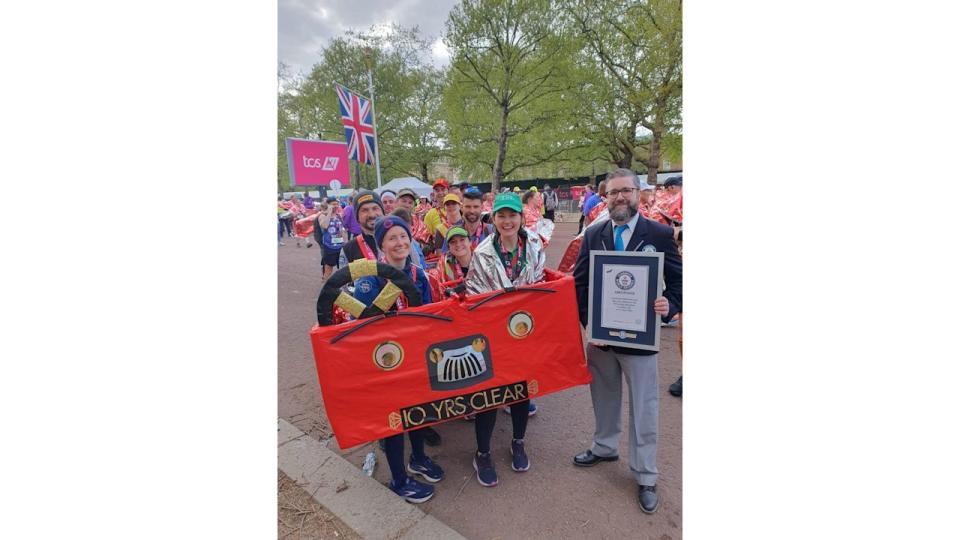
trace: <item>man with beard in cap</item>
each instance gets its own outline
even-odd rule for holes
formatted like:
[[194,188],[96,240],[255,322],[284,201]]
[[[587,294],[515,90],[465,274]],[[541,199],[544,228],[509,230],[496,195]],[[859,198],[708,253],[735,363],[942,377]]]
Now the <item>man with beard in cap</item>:
[[[629,348],[588,343],[586,350],[588,367],[592,376],[590,387],[596,425],[592,447],[572,458],[575,466],[590,467],[602,462],[617,460],[621,429],[622,379],[626,378],[629,395],[628,436],[629,466],[638,484],[638,499],[642,512],[650,514],[656,512],[659,502],[656,486],[658,475],[656,463],[659,399],[656,352]],[[682,262],[671,228],[640,216],[638,212],[640,179],[629,169],[616,169],[608,175],[605,188],[610,219],[599,222],[585,231],[573,274],[575,282],[580,322],[586,327],[590,276],[590,251],[597,250],[660,252],[664,254],[664,270],[665,292],[653,302],[654,310],[664,322],[682,310]]]
[[361,233],[344,245],[341,251],[341,267],[355,260],[362,259],[377,260],[378,248],[373,236],[376,219],[384,215],[384,210],[380,198],[375,192],[366,189],[360,191],[353,197],[353,214],[361,229]]

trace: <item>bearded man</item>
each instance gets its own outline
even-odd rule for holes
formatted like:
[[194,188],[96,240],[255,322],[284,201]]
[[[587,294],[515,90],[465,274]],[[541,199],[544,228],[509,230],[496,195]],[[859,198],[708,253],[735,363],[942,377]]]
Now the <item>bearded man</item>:
[[[657,352],[589,343],[586,349],[588,367],[592,375],[590,387],[596,425],[592,447],[574,457],[574,466],[588,467],[618,459],[622,398],[622,379],[626,378],[629,397],[628,434],[629,466],[638,485],[638,501],[642,512],[652,514],[659,508],[659,496],[656,490],[658,474],[656,459],[658,432],[659,392],[657,374]],[[666,323],[675,314],[682,311],[682,263],[672,228],[643,217],[638,213],[639,193],[643,185],[635,173],[627,169],[616,169],[608,175],[605,185],[606,202],[610,218],[586,229],[573,273],[581,324],[586,327],[590,276],[590,251],[597,250],[659,252],[664,254],[664,279],[667,289],[654,302],[654,310]]]

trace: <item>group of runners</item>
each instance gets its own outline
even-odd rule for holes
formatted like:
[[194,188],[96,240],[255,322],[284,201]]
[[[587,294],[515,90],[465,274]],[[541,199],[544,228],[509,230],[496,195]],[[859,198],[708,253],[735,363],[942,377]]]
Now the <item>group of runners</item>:
[[[547,185],[542,192],[533,188],[521,194],[519,188],[484,194],[470,185],[451,186],[445,179],[438,179],[430,195],[423,198],[411,189],[353,192],[343,207],[333,198],[313,203],[313,212],[308,213],[307,197],[278,202],[278,216],[291,213],[292,228],[280,218],[278,238],[311,224],[316,242],[321,245],[324,280],[338,267],[359,259],[376,260],[401,270],[416,285],[424,304],[439,301],[458,285],[467,294],[477,294],[544,281],[546,261],[545,247],[553,228],[552,219],[558,207],[556,193]],[[655,303],[655,312],[667,322],[681,311],[681,268],[679,252],[679,190],[665,191],[658,204],[656,193],[630,170],[616,169],[580,202],[586,225],[572,244],[578,244],[572,266],[563,270],[574,273],[582,325],[586,323],[586,295],[590,249],[639,249],[640,244],[664,253],[666,292]],[[656,453],[658,407],[656,353],[587,344],[587,359],[592,376],[591,391],[597,428],[591,448],[573,457],[573,465],[587,467],[617,459],[621,406],[621,377],[626,378],[630,392],[630,467],[638,481],[640,510],[651,513],[658,509]],[[425,445],[440,445],[440,435],[430,427],[406,432],[411,448],[409,460],[404,459],[404,434],[395,435],[380,442],[391,471],[390,489],[411,503],[425,502],[434,495],[433,484],[445,478],[442,467],[425,454]],[[500,481],[491,454],[497,408],[464,419],[474,421],[476,446],[472,461],[478,483],[489,488]],[[524,443],[528,418],[538,412],[536,406],[527,399],[504,408],[511,418],[513,432],[508,447],[513,472],[524,473],[532,467]],[[366,305],[375,300],[387,281],[377,277],[362,277],[354,285],[354,296]],[[410,306],[402,294],[392,308],[402,310]],[[670,227],[649,216],[672,220]]]

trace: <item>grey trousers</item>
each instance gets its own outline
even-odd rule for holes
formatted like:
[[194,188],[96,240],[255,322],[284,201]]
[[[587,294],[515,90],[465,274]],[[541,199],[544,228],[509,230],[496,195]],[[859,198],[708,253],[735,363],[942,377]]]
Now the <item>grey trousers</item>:
[[596,424],[593,444],[590,450],[597,456],[608,457],[618,455],[619,439],[621,431],[622,375],[626,379],[629,395],[629,416],[627,426],[629,441],[629,465],[639,485],[655,485],[658,477],[656,458],[659,407],[657,355],[643,356],[617,353],[612,350],[602,350],[588,343],[586,351],[588,366],[593,378],[590,386]]

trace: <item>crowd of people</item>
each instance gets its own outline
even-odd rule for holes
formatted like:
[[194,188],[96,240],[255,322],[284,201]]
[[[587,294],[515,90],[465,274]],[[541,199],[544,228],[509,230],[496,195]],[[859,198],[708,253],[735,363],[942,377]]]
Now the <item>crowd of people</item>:
[[[558,195],[548,184],[541,190],[502,189],[499,193],[483,193],[468,184],[450,185],[445,179],[437,179],[429,196],[420,196],[411,189],[352,192],[343,205],[334,197],[315,202],[306,194],[278,202],[278,242],[282,245],[283,233],[294,237],[300,223],[312,226],[313,235],[321,251],[322,276],[325,281],[335,269],[358,259],[375,260],[395,267],[411,278],[424,304],[441,300],[458,286],[468,295],[535,283],[545,280],[546,253],[559,203]],[[579,201],[580,228],[558,269],[574,275],[581,324],[586,324],[590,250],[655,250],[663,253],[666,289],[653,308],[666,324],[681,313],[682,177],[672,177],[659,189],[649,185],[630,170],[616,169],[595,190],[589,185]],[[638,485],[638,499],[641,510],[652,514],[658,507],[656,454],[658,405],[657,353],[589,343],[585,352],[593,379],[590,385],[596,424],[592,447],[573,457],[573,465],[587,467],[617,459],[621,419],[621,379],[626,379],[629,393],[629,463]],[[411,448],[409,460],[404,460],[404,434],[395,435],[380,441],[391,472],[390,489],[411,503],[421,503],[434,496],[432,484],[445,478],[442,467],[425,454],[425,445],[437,446],[442,439],[435,429],[429,427],[406,432]],[[500,483],[491,453],[497,408],[464,419],[475,423],[476,447],[472,460],[478,482],[488,488]],[[520,474],[529,470],[532,462],[524,443],[528,419],[538,411],[535,404],[526,399],[503,409],[511,416],[512,432],[509,447],[512,470]],[[354,297],[366,304],[373,302],[387,282],[381,277],[363,277],[354,282]],[[402,293],[391,308],[402,311],[411,305]]]

